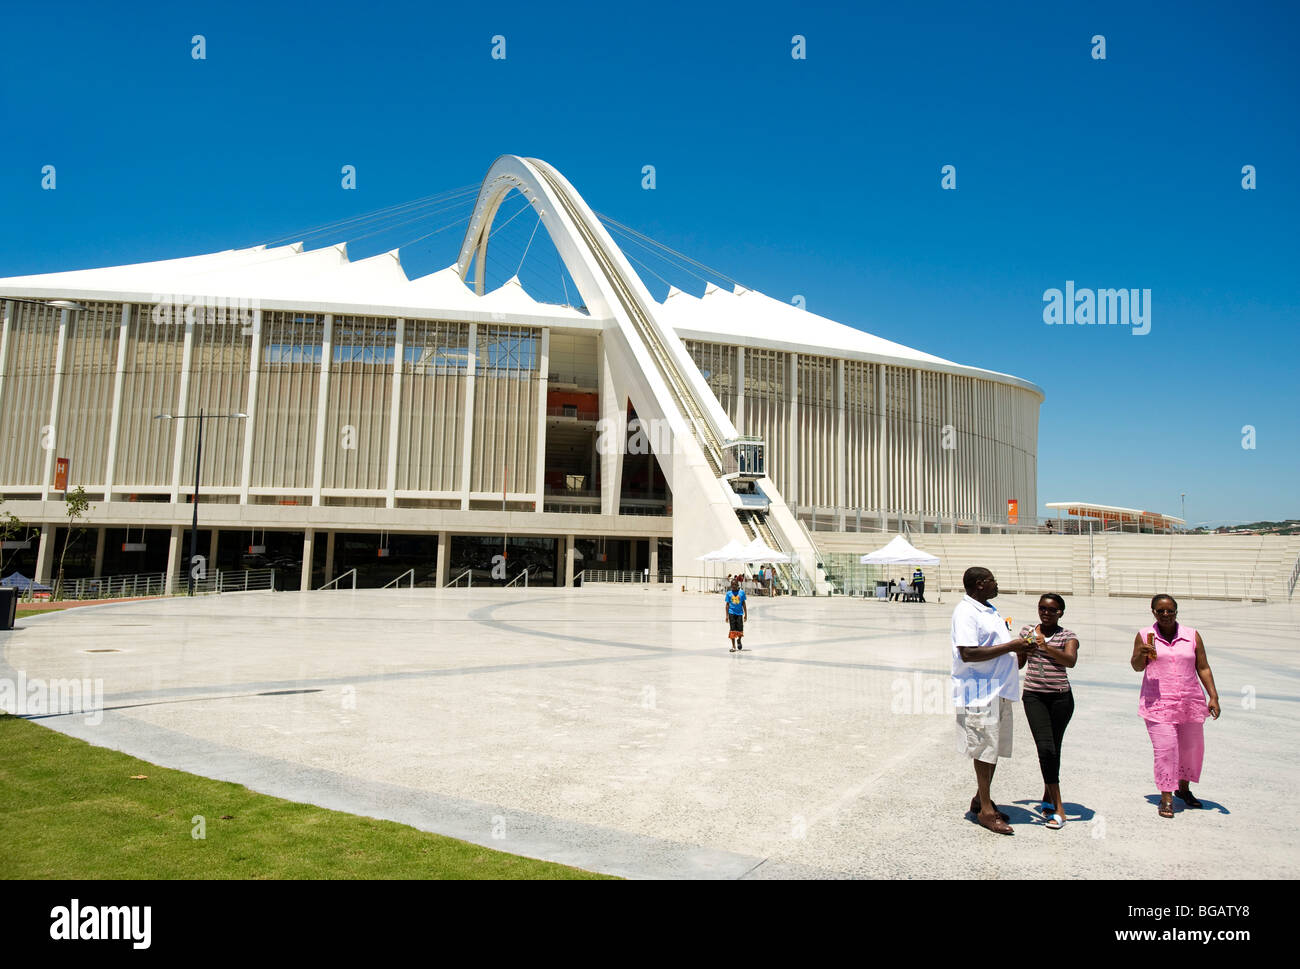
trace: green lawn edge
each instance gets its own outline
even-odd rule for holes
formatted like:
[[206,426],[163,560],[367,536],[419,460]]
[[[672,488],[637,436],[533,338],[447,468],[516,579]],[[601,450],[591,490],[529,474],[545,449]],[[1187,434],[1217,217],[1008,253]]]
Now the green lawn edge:
[[0,879],[507,879],[588,880],[614,877],[501,852],[393,822],[329,810],[253,792],[246,787],[165,768],[54,731],[20,717],[0,715]]

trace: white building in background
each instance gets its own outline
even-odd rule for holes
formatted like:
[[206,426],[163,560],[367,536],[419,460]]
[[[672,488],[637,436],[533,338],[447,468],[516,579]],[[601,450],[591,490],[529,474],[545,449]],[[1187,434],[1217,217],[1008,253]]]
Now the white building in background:
[[[41,533],[27,553],[37,578],[49,579],[67,520],[55,480],[56,458],[69,461],[68,487],[83,486],[92,497],[91,534],[77,549],[78,575],[161,570],[183,576],[193,492],[197,421],[157,419],[157,415],[248,415],[205,421],[201,474],[203,551],[214,568],[269,562],[295,572],[289,585],[313,588],[351,566],[376,579],[415,567],[418,582],[444,584],[468,568],[485,579],[504,544],[506,574],[565,585],[580,570],[622,570],[652,577],[700,575],[698,555],[727,543],[761,537],[799,560],[781,579],[805,592],[828,587],[818,569],[817,530],[1005,528],[1009,499],[1034,514],[1039,388],[1022,379],[954,363],[865,333],[741,287],[654,299],[597,217],[563,177],[542,161],[503,155],[486,175],[456,264],[409,280],[395,251],[351,262],[344,244],[306,252],[301,244],[244,249],[135,265],[0,279],[0,491],[9,509]],[[485,293],[483,268],[496,212],[512,190],[533,204],[583,298],[584,309],[538,303],[514,280]]]

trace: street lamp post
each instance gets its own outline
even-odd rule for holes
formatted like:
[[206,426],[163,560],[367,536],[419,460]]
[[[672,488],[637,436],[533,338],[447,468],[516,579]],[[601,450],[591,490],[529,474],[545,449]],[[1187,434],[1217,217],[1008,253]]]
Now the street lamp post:
[[1183,520],[1183,528],[1185,532],[1187,529],[1187,524],[1185,510],[1185,493],[1180,493],[1181,507],[1181,516]]
[[187,596],[194,595],[194,562],[197,557],[199,492],[203,429],[203,423],[205,416],[210,419],[246,419],[248,415],[242,412],[232,414],[206,415],[201,408],[198,415],[173,415],[165,414],[157,415],[155,419],[198,419],[198,426],[195,471],[195,484],[193,498],[193,513],[190,537],[190,551],[187,588]]

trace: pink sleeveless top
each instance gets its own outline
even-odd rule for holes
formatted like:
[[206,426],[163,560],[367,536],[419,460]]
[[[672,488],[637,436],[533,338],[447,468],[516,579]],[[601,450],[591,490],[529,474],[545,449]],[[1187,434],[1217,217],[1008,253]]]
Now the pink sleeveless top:
[[1149,722],[1173,724],[1204,721],[1208,715],[1206,698],[1196,671],[1196,630],[1179,623],[1172,642],[1163,639],[1155,623],[1138,633],[1145,644],[1148,634],[1153,634],[1157,657],[1148,662],[1144,673],[1139,702],[1139,715]]

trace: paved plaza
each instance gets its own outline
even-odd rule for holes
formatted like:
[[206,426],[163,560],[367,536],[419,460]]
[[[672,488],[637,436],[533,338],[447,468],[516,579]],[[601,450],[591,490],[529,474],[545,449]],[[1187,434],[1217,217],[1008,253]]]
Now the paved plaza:
[[[0,677],[102,679],[103,715],[37,716],[42,725],[167,766],[240,783],[267,794],[397,821],[516,853],[626,876],[679,878],[1300,877],[1300,843],[1289,806],[1300,705],[1295,605],[1185,600],[1179,617],[1202,632],[1224,706],[1221,720],[1207,723],[1200,812],[1178,807],[1173,821],[1157,817],[1150,742],[1136,710],[1140,677],[1128,665],[1134,630],[1151,622],[1146,600],[1071,597],[1063,623],[1081,638],[1080,662],[1072,674],[1077,706],[1063,749],[1062,786],[1069,816],[1064,830],[1048,830],[1028,813],[1043,787],[1028,725],[1017,705],[1014,757],[999,764],[993,791],[1017,833],[1005,838],[980,828],[965,811],[976,786],[970,762],[956,752],[954,718],[946,707],[953,594],[942,603],[910,604],[843,599],[751,599],[746,653],[729,654],[721,598],[647,586],[581,590],[465,589],[245,594],[113,604],[19,619],[18,630],[0,634]],[[1007,595],[994,601],[1018,625],[1034,616],[1034,599]]]

